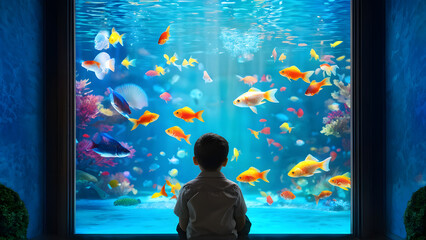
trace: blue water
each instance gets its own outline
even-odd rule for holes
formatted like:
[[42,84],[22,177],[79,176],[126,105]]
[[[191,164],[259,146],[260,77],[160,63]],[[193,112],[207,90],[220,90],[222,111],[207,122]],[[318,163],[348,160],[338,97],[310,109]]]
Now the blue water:
[[[102,2],[77,0],[76,8],[76,81],[87,79],[91,83],[77,99],[93,95],[97,101],[92,115],[83,122],[79,113],[88,106],[77,105],[77,151],[76,168],[95,177],[97,182],[92,184],[85,179],[77,179],[76,233],[96,234],[103,233],[174,233],[177,220],[172,211],[175,200],[171,200],[170,188],[166,188],[169,196],[151,199],[151,195],[169,179],[183,184],[197,176],[200,170],[192,164],[193,146],[197,138],[208,131],[225,136],[230,146],[229,160],[235,147],[241,152],[238,161],[231,161],[222,170],[229,179],[235,181],[238,175],[252,166],[262,171],[272,169],[268,175],[269,183],[261,181],[252,186],[239,182],[248,206],[248,216],[253,224],[252,233],[306,234],[311,233],[350,233],[350,192],[330,185],[327,179],[350,171],[350,130],[348,125],[338,129],[331,136],[320,133],[324,126],[323,119],[332,113],[332,106],[337,107],[345,117],[350,118],[350,102],[345,102],[349,95],[333,99],[332,93],[340,91],[336,85],[326,86],[315,96],[304,95],[309,84],[301,80],[291,82],[279,74],[280,70],[295,65],[303,72],[317,70],[322,62],[309,59],[312,47],[322,59],[332,54],[330,65],[338,64],[337,75],[332,75],[330,80],[341,80],[346,87],[350,79],[350,0],[322,1],[180,1],[138,2],[120,1]],[[111,106],[106,88],[115,88],[126,83],[136,84],[146,92],[148,106],[141,109],[132,109],[131,118],[138,118],[147,110],[159,114],[158,120],[130,131],[133,125]],[[98,131],[105,131],[126,147],[135,150],[130,157],[103,159],[88,150],[80,150]],[[236,77],[257,75],[258,81],[252,86],[264,91],[277,87],[276,97],[279,103],[267,102],[257,107],[257,115],[248,108],[237,107],[231,102],[250,88]],[[309,154],[321,160],[330,156],[331,152],[336,153],[336,159],[330,163],[330,171],[318,173],[308,178],[291,178],[286,174]],[[101,52],[105,52],[115,59],[115,72],[109,71],[103,80],[99,80],[92,71],[88,71],[80,65],[84,61],[92,60]],[[123,44],[100,51],[94,49],[94,40],[99,31],[107,31],[109,35],[113,27],[123,36]],[[173,112],[186,106],[196,111],[204,110],[202,123],[195,119],[191,124],[175,117]],[[191,57],[197,59],[195,66],[179,69],[172,65],[167,65],[163,53],[171,57],[175,52],[178,57],[177,64]],[[191,145],[168,136],[164,130],[177,125],[189,134]],[[124,196],[140,199],[142,204],[130,207],[114,206],[113,201]],[[150,78],[144,74],[149,70],[154,70],[157,64],[165,69],[165,75]],[[333,191],[332,195],[315,204],[312,196],[324,190]],[[170,24],[170,39],[163,45],[157,45],[158,38]],[[294,200],[285,200],[279,196],[284,189],[291,191],[297,196]],[[135,67],[126,68],[119,63],[127,56],[135,61]],[[258,131],[270,126],[270,134],[263,131],[257,140],[248,128]],[[286,121],[293,128],[291,133],[283,133],[279,127]],[[264,191],[275,201],[270,207],[259,191]],[[286,108],[303,109],[304,114],[300,118]],[[108,182],[117,179],[122,185],[110,190]],[[167,91],[173,98],[166,103],[159,95]],[[322,70],[309,79],[319,81],[324,79]],[[206,83],[203,79],[203,71],[207,72],[214,82]],[[96,104],[101,104],[111,113],[97,112]],[[268,145],[267,139],[272,139],[284,147]],[[263,75],[271,75],[271,82],[260,82]],[[169,171],[174,168],[178,171],[177,177],[170,177]],[[329,46],[336,41],[344,41],[333,49]],[[180,160],[178,164],[169,163],[173,156]],[[276,62],[271,56],[274,47],[277,52]],[[285,53],[286,59],[279,62],[280,53]],[[302,140],[304,145],[296,144],[296,140]],[[341,62],[335,59],[345,56]],[[302,190],[295,188],[298,182]]]

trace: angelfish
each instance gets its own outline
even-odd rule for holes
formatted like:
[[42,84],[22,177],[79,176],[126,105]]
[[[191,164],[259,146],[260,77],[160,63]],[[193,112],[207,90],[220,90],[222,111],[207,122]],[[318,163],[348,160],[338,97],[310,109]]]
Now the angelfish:
[[113,88],[108,87],[108,89],[110,93],[110,100],[111,104],[117,112],[118,112],[123,116],[127,118],[129,118],[129,116],[127,115],[131,114],[130,106],[122,95],[112,89]]

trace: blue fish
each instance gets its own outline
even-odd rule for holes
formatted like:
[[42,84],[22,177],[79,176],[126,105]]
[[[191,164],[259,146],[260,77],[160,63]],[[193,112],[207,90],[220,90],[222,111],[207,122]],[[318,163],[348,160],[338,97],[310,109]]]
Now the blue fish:
[[129,116],[127,115],[131,114],[130,106],[129,105],[123,96],[121,95],[117,92],[112,89],[113,88],[108,87],[108,89],[110,92],[110,98],[111,104],[117,112],[118,112],[122,115],[127,118],[129,118]]
[[124,147],[116,140],[109,135],[105,133],[99,133],[101,134],[96,133],[92,141],[93,143],[91,147],[91,149],[102,157],[120,157],[118,158],[126,157],[130,155],[130,151]]

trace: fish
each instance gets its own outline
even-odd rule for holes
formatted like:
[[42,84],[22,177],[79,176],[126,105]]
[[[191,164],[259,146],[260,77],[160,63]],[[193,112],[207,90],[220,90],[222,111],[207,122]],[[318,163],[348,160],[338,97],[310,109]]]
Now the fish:
[[193,67],[196,66],[192,64],[194,63],[198,63],[198,61],[196,59],[192,58],[192,55],[188,60],[188,64]]
[[336,75],[336,69],[340,68],[336,65],[334,65],[330,66],[329,64],[325,63],[326,64],[321,64],[320,66],[321,70],[322,70],[329,76],[331,76],[331,74]]
[[322,56],[321,57],[320,62],[326,62],[330,64],[335,64],[335,62],[331,59],[336,57],[332,55],[324,55]]
[[119,86],[115,88],[115,91],[125,98],[130,107],[134,109],[143,109],[144,107],[148,107],[148,98],[144,90],[139,86],[135,84],[131,83],[127,83]]
[[269,173],[270,169],[261,172],[257,169],[253,167],[250,167],[250,168],[242,173],[236,178],[238,180],[236,181],[248,183],[253,186],[254,186],[254,183],[252,182],[259,182],[258,179],[261,179],[266,182],[269,183],[268,179],[267,178],[267,174]]
[[[166,180],[166,184],[171,187],[171,192],[174,194],[176,194],[176,189],[178,192],[181,188],[181,186],[179,182],[177,182],[177,183],[173,185],[169,180]],[[176,172],[178,171],[175,168]]]
[[205,70],[203,73],[203,79],[205,82],[206,83],[212,83],[213,81],[209,75]]
[[286,90],[286,87],[281,87],[280,90],[280,92],[282,92]]
[[283,147],[280,143],[276,142],[272,142],[272,145],[280,149],[279,150],[280,152],[283,148]]
[[165,190],[165,185],[167,184],[164,184],[163,187],[162,187],[160,192],[158,192],[154,193],[151,197],[153,200],[153,198],[157,198],[161,196],[168,197],[168,196]]
[[144,74],[147,76],[152,77],[156,76],[160,76],[159,72],[158,72],[154,70],[149,70]]
[[296,188],[296,189],[301,190],[302,190],[301,186],[297,184],[295,180],[292,178],[291,181]]
[[280,75],[281,75],[288,78],[289,81],[293,80],[296,81],[300,78],[307,83],[310,83],[310,79],[309,81],[310,76],[315,72],[313,71],[302,72],[295,66],[291,66],[291,67],[283,69],[284,70],[279,71]]
[[334,48],[344,42],[342,41],[337,41],[335,42],[331,44],[330,43],[331,48]]
[[269,194],[266,198],[267,203],[270,205],[272,205],[273,201],[272,197],[271,197]]
[[189,139],[191,135],[192,134],[185,135],[184,131],[179,127],[178,126],[174,126],[174,127],[169,128],[165,130],[166,134],[177,139],[177,140],[181,141],[181,138],[183,138],[187,143],[191,145]]
[[167,92],[165,92],[161,94],[160,97],[160,98],[166,102],[166,103],[171,100],[172,100],[172,96]]
[[162,156],[165,156],[167,154],[163,151],[162,150],[159,154]]
[[315,58],[313,59],[317,60],[319,59],[319,55],[318,55],[313,48],[312,50],[311,48],[310,53],[311,58],[309,59]]
[[272,139],[271,139],[267,138],[268,147],[269,146],[275,141]]
[[143,171],[140,167],[135,167],[137,166],[133,167],[133,171],[140,175],[144,172]]
[[118,158],[126,157],[130,155],[130,151],[122,145],[116,140],[112,137],[106,133],[96,133],[93,138],[92,141],[92,146],[89,148],[98,154],[102,157],[120,157]]
[[250,130],[251,134],[253,134],[257,140],[258,139],[260,138],[258,136],[260,131],[255,131],[249,128],[247,129]]
[[179,158],[183,158],[188,155],[186,151],[182,149],[177,151],[177,155]]
[[99,31],[94,40],[95,45],[95,49],[98,50],[108,49],[109,47],[109,35],[107,31]]
[[145,156],[150,157],[152,156],[152,153],[149,153]]
[[317,68],[315,71],[315,75],[318,75],[321,70],[321,68]]
[[156,163],[152,163],[149,167],[149,172],[152,172],[158,169],[159,169],[160,165]]
[[98,175],[103,176],[107,176],[111,174],[107,171],[100,171],[100,174]]
[[260,119],[259,122],[267,122],[267,120],[265,119]]
[[238,159],[240,152],[237,148],[234,148],[233,151],[233,155],[231,159],[232,162],[235,158],[236,161],[238,161]]
[[166,54],[163,55],[163,56],[166,60],[168,62],[165,62],[169,65],[174,63],[178,60],[177,57],[176,53],[175,52],[173,56],[169,58],[170,57]]
[[274,58],[274,62],[276,62],[277,55],[276,48],[274,48],[272,52],[271,58],[272,56]]
[[177,199],[176,195],[173,195],[170,199],[170,200],[175,199]]
[[246,84],[250,86],[251,86],[256,83],[257,83],[258,80],[256,75],[252,76],[248,76],[244,77],[244,78],[238,75],[236,75],[239,80],[239,81],[243,81]]
[[293,128],[292,126],[291,128],[287,122],[284,122],[281,126],[280,124],[280,129],[284,131],[285,130],[287,130],[290,134]]
[[176,177],[178,173],[178,170],[175,168],[171,169],[170,169],[169,173],[170,177]]
[[110,37],[109,38],[109,43],[115,47],[116,47],[116,44],[119,43],[120,43],[122,47],[123,45],[122,37],[125,35],[123,34],[120,35],[117,31],[116,31],[114,27],[113,26]]
[[263,92],[258,89],[254,88],[250,88],[249,91],[241,95],[233,101],[233,105],[240,107],[249,107],[253,112],[257,114],[257,109],[255,106],[265,103],[264,99],[265,99],[270,102],[277,103],[279,101],[275,98],[275,94],[277,90],[276,88]]
[[304,114],[304,113],[303,109],[300,108],[298,109],[296,115],[297,113],[298,118],[301,118]]
[[129,61],[129,58],[127,57],[120,63],[127,68],[128,70],[130,65],[131,66],[135,67],[135,63],[136,59],[133,59]]
[[334,151],[332,151],[330,152],[331,162],[332,162],[336,159],[337,155],[338,154]]
[[350,173],[348,172],[342,175],[336,176],[335,176],[329,179],[329,181],[328,181],[331,185],[339,187],[343,189],[344,190],[348,191],[348,188],[351,188],[351,182]]
[[335,59],[338,61],[342,61],[345,57],[344,54],[343,56],[341,56]]
[[102,80],[109,71],[110,69],[113,73],[115,70],[115,60],[114,58],[110,58],[109,54],[105,52],[101,52],[96,56],[94,60],[86,61],[82,62],[82,67],[88,70],[89,71],[93,71],[98,79]]
[[302,146],[306,143],[304,141],[299,139],[300,140],[296,140],[296,145],[298,146]]
[[187,67],[189,64],[189,62],[185,59],[184,59],[181,65],[182,66],[186,68],[187,68]]
[[316,173],[322,173],[318,170],[319,168],[325,171],[330,171],[329,164],[331,157],[328,158],[320,162],[316,158],[309,154],[305,159],[305,160],[300,162],[295,166],[288,172],[288,176],[293,177],[308,177],[312,176]]
[[87,134],[86,134],[81,135],[85,138],[89,138],[90,136]]
[[330,83],[330,79],[329,77],[322,80],[322,81],[317,83],[315,80],[312,81],[307,89],[305,93],[306,96],[312,96],[319,93],[320,90],[322,90],[322,87],[325,86],[329,86],[333,85]]
[[118,181],[119,180],[114,179],[110,181],[109,180],[108,187],[111,189],[113,189],[121,185]]
[[162,66],[157,66],[156,64],[155,69],[155,71],[160,75],[158,76],[163,75],[165,74],[165,72],[164,68],[160,67]]
[[286,200],[292,200],[296,198],[296,196],[290,191],[284,191],[279,195]]
[[149,112],[151,111],[146,110],[143,114],[144,115],[141,115],[139,119],[137,119],[129,118],[129,121],[133,123],[133,126],[131,130],[132,131],[135,129],[141,124],[145,126],[146,126],[150,123],[154,122],[155,121],[159,118],[159,114],[153,113]]
[[172,164],[176,165],[179,164],[179,159],[175,158],[175,156],[172,156],[172,158],[168,159],[169,163]]
[[259,132],[266,135],[268,135],[270,134],[270,127],[266,127],[264,128]]
[[202,117],[204,110],[201,110],[197,112],[195,112],[190,108],[186,106],[186,107],[179,109],[173,112],[174,116],[181,119],[185,120],[187,122],[194,122],[193,120],[194,118],[200,120],[198,121],[204,122],[203,118]]
[[319,200],[325,198],[326,198],[332,195],[332,192],[330,191],[325,190],[323,191],[318,195],[314,195],[316,203],[317,206],[319,201]]
[[111,104],[117,112],[118,112],[123,116],[127,118],[129,118],[129,116],[127,116],[131,114],[130,106],[122,95],[112,89],[113,88],[108,87],[108,89],[110,93],[110,100]]
[[270,86],[270,88],[274,87],[275,84],[273,82]]
[[161,45],[165,44],[169,39],[170,35],[169,30],[170,30],[170,26],[168,26],[165,32],[163,32],[160,36],[159,41],[158,39],[158,44]]
[[286,55],[285,57],[284,53],[282,53],[279,58],[278,60],[282,62],[286,59]]
[[287,111],[292,112],[296,112],[296,110],[295,109],[290,107],[291,108],[287,108]]

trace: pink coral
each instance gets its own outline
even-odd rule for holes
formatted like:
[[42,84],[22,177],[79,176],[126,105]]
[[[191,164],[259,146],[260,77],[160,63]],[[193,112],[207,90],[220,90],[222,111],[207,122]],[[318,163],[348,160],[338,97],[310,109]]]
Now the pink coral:
[[323,123],[325,124],[329,124],[334,120],[338,118],[340,118],[344,116],[344,113],[340,110],[336,111],[329,112],[327,117],[323,118]]
[[132,147],[134,146],[130,146],[128,143],[124,142],[120,142],[120,143],[122,146],[130,151],[130,153],[127,157],[129,158],[133,158],[135,155],[136,150]]
[[90,83],[87,78],[86,80],[76,81],[76,105],[77,127],[83,129],[84,129],[91,120],[97,117],[98,113],[99,113],[98,108],[98,104],[103,100],[103,96],[96,96],[88,93],[93,92],[87,87]]

